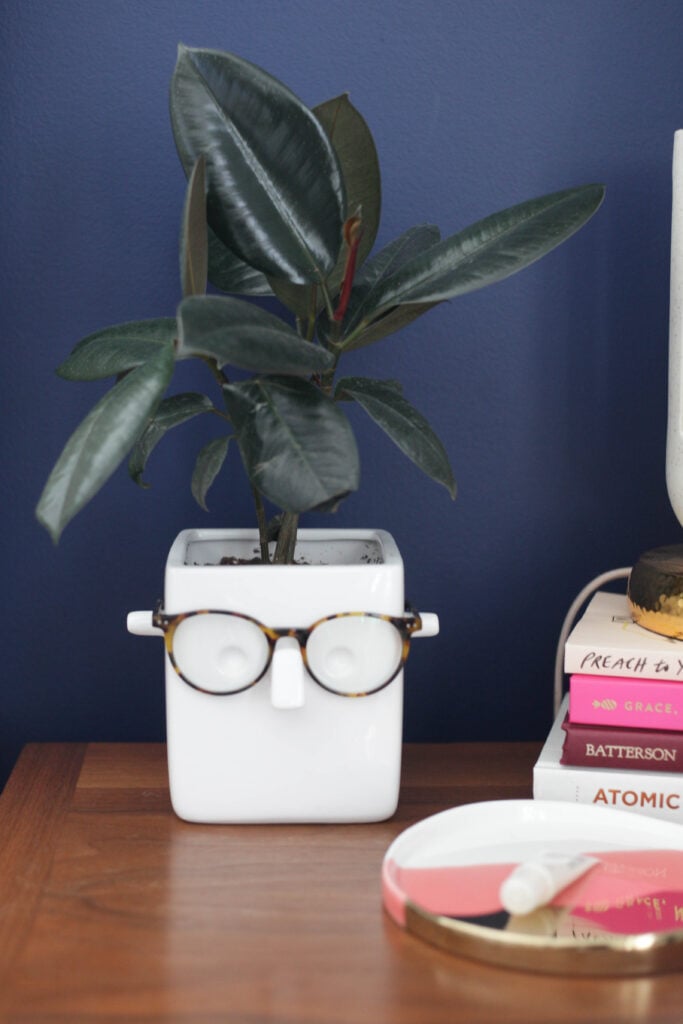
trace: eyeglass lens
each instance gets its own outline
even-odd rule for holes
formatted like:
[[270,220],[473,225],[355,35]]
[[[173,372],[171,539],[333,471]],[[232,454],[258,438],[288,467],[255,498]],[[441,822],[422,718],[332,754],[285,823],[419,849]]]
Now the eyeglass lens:
[[223,693],[237,691],[248,686],[261,675],[268,661],[270,650],[267,638],[255,623],[233,615],[208,613],[199,615],[192,615],[180,621],[173,636],[173,655],[178,670],[190,682],[209,692]]
[[310,671],[320,683],[340,694],[371,691],[380,687],[392,676],[400,662],[403,648],[401,635],[390,622],[369,616],[350,616],[331,619],[322,623],[313,630],[307,644],[307,654]]
[[[268,639],[254,622],[226,613],[209,613],[189,616],[178,623],[173,639],[173,657],[179,672],[189,681],[203,690],[218,693],[236,692],[248,686],[261,676],[271,654]],[[390,622],[368,615],[355,615],[333,618],[322,622],[311,632],[306,647],[306,657],[310,673],[324,686],[341,695],[370,691],[380,688],[393,676],[401,662],[403,647],[402,635]]]

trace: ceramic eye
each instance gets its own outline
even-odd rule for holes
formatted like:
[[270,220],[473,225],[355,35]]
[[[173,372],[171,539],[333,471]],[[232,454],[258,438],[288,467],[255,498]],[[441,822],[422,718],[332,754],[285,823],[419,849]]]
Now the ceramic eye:
[[320,683],[330,689],[343,694],[369,692],[382,686],[396,671],[402,656],[402,639],[400,633],[390,622],[370,615],[353,615],[334,618],[322,623],[314,629],[307,643],[307,654],[310,671]]
[[227,693],[246,688],[260,676],[268,660],[269,650],[267,639],[257,625],[245,619],[225,613],[208,613],[190,616],[179,623],[173,641],[173,651],[176,665],[183,676],[201,689],[219,693]]

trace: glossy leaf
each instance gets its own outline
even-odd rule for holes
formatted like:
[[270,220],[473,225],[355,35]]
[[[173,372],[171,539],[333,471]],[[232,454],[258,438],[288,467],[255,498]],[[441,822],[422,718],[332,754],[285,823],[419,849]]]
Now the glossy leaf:
[[204,294],[206,289],[208,266],[208,243],[206,211],[205,158],[200,154],[191,173],[187,188],[181,230],[180,261],[181,283],[183,296],[198,295]]
[[[374,139],[365,119],[350,101],[347,94],[342,94],[313,108],[313,112],[322,125],[333,146],[338,158],[346,191],[348,214],[360,209],[363,223],[363,234],[358,253],[359,267],[373,249],[380,221],[381,209],[381,181],[379,161]],[[342,257],[331,279],[340,281],[344,266]]]
[[208,227],[208,278],[212,285],[220,291],[228,293],[255,296],[273,296],[273,290],[264,274],[250,266],[225,246],[212,230]]
[[287,87],[255,65],[230,54],[181,46],[171,84],[171,119],[178,152],[187,171],[201,152],[206,156],[209,225],[226,247],[261,272],[302,284],[325,279],[338,259],[345,211],[344,189],[336,155],[317,119]]
[[194,497],[202,509],[208,511],[206,500],[207,493],[221,469],[226,458],[229,444],[231,437],[215,438],[202,448],[197,457],[191,481],[191,490]]
[[573,234],[595,213],[603,199],[605,189],[600,185],[589,185],[556,193],[526,202],[488,217],[461,232],[434,245],[405,264],[373,290],[372,300],[363,303],[361,325],[374,320],[395,305],[422,302],[435,303],[473,291],[502,280],[535,262]]
[[213,404],[207,396],[199,393],[188,392],[174,395],[162,401],[133,448],[128,467],[131,478],[142,487],[149,486],[142,481],[142,476],[151,453],[168,430],[185,422],[202,413],[211,412],[214,408]]
[[178,356],[182,358],[198,354],[211,357],[221,366],[228,364],[253,372],[304,375],[329,369],[334,358],[323,348],[303,340],[284,321],[251,303],[230,297],[204,296],[185,299],[179,308],[180,342]]
[[[375,241],[380,221],[381,199],[380,167],[374,140],[366,121],[350,101],[347,94],[342,94],[313,108],[313,112],[322,125],[338,157],[347,197],[347,209],[351,214],[360,208],[363,226],[363,231],[358,252],[358,267],[362,264],[371,251]],[[311,305],[311,287],[293,285],[283,280],[271,279],[272,289],[284,304],[301,318],[308,317]],[[337,294],[343,278],[346,258],[346,250],[343,246],[337,263],[328,280],[327,287],[331,295]],[[314,315],[324,306],[321,292],[319,288],[313,297]]]
[[254,487],[273,503],[288,512],[302,512],[339,500],[357,488],[359,480],[359,461],[354,437],[347,419],[335,403],[312,384],[295,378],[274,377],[226,386],[224,391],[247,473]]
[[430,310],[439,303],[432,302],[428,303],[417,303],[394,306],[390,308],[378,318],[370,323],[344,343],[344,351],[350,351],[361,348],[380,340],[399,331]]
[[[344,348],[348,350],[359,348],[400,328],[431,307],[434,303],[419,305],[408,312],[394,315],[394,310],[387,310],[387,322],[370,334],[367,324],[387,281],[403,266],[438,242],[440,238],[439,229],[433,225],[425,224],[409,229],[386,246],[363,266],[358,275],[353,289],[349,306],[343,325]],[[325,336],[330,336],[329,323],[324,316],[321,325],[321,333]]]
[[57,369],[58,376],[71,380],[94,380],[116,375],[146,362],[175,339],[177,332],[177,321],[174,317],[144,320],[120,324],[96,332],[83,339],[76,345],[71,354]]
[[116,469],[137,439],[149,418],[155,411],[171,378],[174,367],[173,347],[167,343],[147,362],[133,370],[107,392],[81,423],[67,443],[49,477],[36,509],[37,516],[56,542],[69,521],[94,496]]
[[[201,294],[205,289],[194,289],[186,283],[187,271],[185,264],[186,239],[190,230],[189,224],[195,226],[197,235],[202,229],[206,237],[207,251],[206,255],[207,265],[205,274],[201,270],[199,276],[208,278],[212,285],[223,292],[259,296],[271,296],[273,292],[265,276],[243,261],[220,240],[208,225],[206,203],[206,158],[201,154],[192,168],[188,155],[185,164],[185,169],[189,176],[183,232],[181,239],[181,281],[184,295],[193,294]],[[191,204],[194,212],[199,198],[203,212],[203,230],[193,214],[189,216],[187,207]],[[201,160],[202,167],[203,193],[193,179]]]
[[423,415],[407,401],[396,387],[395,383],[357,377],[339,379],[335,397],[342,398],[350,397],[356,401],[415,464],[430,477],[445,486],[454,499],[456,492],[456,485],[446,452],[441,442]]

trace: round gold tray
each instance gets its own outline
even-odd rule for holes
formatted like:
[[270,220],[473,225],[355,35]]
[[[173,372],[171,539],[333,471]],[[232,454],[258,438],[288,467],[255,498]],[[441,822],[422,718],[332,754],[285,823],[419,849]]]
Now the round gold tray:
[[[463,805],[425,819],[399,835],[386,852],[382,872],[384,906],[395,922],[412,934],[451,953],[506,967],[538,972],[586,975],[639,975],[683,969],[683,828],[677,824],[626,811],[554,801],[512,800]],[[499,895],[501,881],[519,862],[531,860],[548,850],[569,855],[590,854],[599,860],[591,872],[558,894],[551,903],[523,916],[510,915],[503,909]]]

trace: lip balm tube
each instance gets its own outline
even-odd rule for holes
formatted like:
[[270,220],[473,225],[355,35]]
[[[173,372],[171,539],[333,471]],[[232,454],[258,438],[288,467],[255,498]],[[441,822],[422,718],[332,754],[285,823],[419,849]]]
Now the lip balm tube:
[[549,903],[551,899],[599,862],[597,858],[579,854],[565,854],[559,851],[549,851],[541,852],[536,858],[518,864],[501,885],[500,896],[503,908],[510,914],[523,915]]

